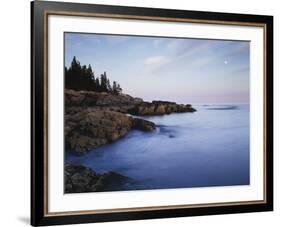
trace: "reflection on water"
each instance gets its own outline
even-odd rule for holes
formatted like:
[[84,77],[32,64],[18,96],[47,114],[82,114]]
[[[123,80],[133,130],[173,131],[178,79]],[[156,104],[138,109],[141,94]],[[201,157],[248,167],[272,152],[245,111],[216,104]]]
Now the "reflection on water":
[[134,179],[136,183],[132,185],[128,185],[126,189],[154,189],[213,186],[244,185],[249,184],[249,105],[243,105],[235,106],[231,105],[210,105],[206,106],[194,106],[198,111],[194,113],[178,113],[162,116],[145,117],[145,119],[152,121],[157,125],[157,129],[153,132],[144,132],[133,130],[129,132],[126,136],[114,143],[102,146],[83,156],[76,156],[66,153],[66,162],[78,163],[89,167],[98,172],[114,171]]

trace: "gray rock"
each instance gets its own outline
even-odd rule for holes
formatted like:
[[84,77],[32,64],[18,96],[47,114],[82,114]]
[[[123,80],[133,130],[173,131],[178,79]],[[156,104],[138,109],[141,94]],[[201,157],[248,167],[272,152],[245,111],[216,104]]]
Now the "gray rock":
[[64,177],[65,183],[65,193],[76,193],[87,192],[108,191],[121,190],[124,185],[133,181],[129,178],[115,172],[108,172],[103,174],[99,174],[89,168],[76,164],[66,164],[64,169],[65,179]]
[[180,112],[193,112],[197,111],[189,104],[185,105],[174,103],[176,102],[160,101],[145,102],[140,98],[134,98],[129,95],[125,94],[120,94],[118,95],[104,92],[82,91],[77,91],[65,89],[65,104],[67,108],[72,107],[94,107],[98,108],[102,110],[106,110],[124,113],[129,113],[135,115],[161,115]]
[[134,115],[142,116],[149,115],[163,115],[173,113],[191,112],[191,113],[196,111],[192,106],[188,104],[187,105],[172,103],[174,102],[158,101],[154,101],[151,103],[147,102],[143,102],[138,104],[136,104],[135,108],[129,110],[130,113]]
[[128,95],[124,94],[115,95],[110,93],[85,91],[77,91],[66,89],[65,92],[65,125],[64,129],[65,137],[65,144],[66,150],[70,151],[78,155],[84,154],[89,151],[102,145],[114,142],[126,134],[131,128],[144,131],[151,131],[155,129],[155,123],[144,120],[125,115],[130,114],[139,116],[160,115],[173,113],[192,112],[197,111],[190,105],[179,105],[174,102],[160,101],[145,102],[139,98],[134,98]]
[[156,129],[156,127],[154,123],[143,119],[138,118],[134,118],[133,121],[133,128],[136,129],[143,131],[152,131]]
[[65,145],[67,149],[77,154],[83,154],[94,148],[98,147],[104,144],[110,143],[115,141],[126,134],[131,128],[133,123],[133,118],[121,113],[112,111],[105,111],[97,110],[93,111],[89,110],[80,110],[79,108],[79,112],[65,118]]

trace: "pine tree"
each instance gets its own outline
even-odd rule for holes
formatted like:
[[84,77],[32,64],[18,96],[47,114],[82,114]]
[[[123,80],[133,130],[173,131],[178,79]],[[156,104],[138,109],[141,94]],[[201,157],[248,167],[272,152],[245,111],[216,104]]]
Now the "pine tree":
[[121,84],[117,84],[117,94],[121,94],[122,93],[122,89],[120,85]]
[[94,71],[93,73],[92,68],[90,64],[89,64],[87,69],[87,73],[92,80],[94,81],[95,80]]
[[122,91],[121,85],[114,81],[112,87],[109,78],[107,78],[107,76],[106,72],[100,75],[100,78],[96,77],[95,77],[94,73],[90,64],[89,63],[88,67],[85,65],[81,66],[80,62],[77,60],[75,56],[74,55],[73,59],[69,68],[65,67],[64,69],[65,77],[65,87],[70,89],[79,90],[87,90],[99,92],[110,92],[114,94],[120,94]]
[[113,81],[113,83],[112,90],[113,94],[117,94],[117,85],[116,81]]
[[76,56],[74,56],[71,64],[71,69],[73,69],[77,67],[77,63]]
[[112,92],[111,83],[110,85],[110,81],[107,77],[106,86],[107,84],[107,90],[108,92]]
[[100,81],[98,77],[97,77],[95,81],[96,91],[98,91],[99,93],[100,89]]
[[100,79],[100,87],[102,92],[107,92],[108,91],[107,88],[107,79],[106,72],[103,73],[105,74],[101,74]]

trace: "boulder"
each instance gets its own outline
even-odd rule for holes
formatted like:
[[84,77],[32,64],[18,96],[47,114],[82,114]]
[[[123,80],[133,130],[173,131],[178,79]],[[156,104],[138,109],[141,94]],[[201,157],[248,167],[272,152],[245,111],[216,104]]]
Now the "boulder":
[[131,128],[144,131],[151,131],[155,129],[155,123],[145,120],[126,115],[128,114],[139,116],[164,115],[174,113],[192,112],[196,111],[190,104],[184,105],[166,101],[159,101],[145,102],[140,98],[135,98],[125,94],[115,94],[103,92],[83,91],[77,91],[65,89],[65,125],[64,129],[65,139],[65,149],[79,155],[83,154],[102,145],[114,142],[126,134]]
[[162,104],[156,106],[154,111],[154,115],[163,115],[167,113],[166,108],[166,106]]
[[118,112],[110,111],[105,111],[97,110],[93,111],[89,110],[79,111],[79,112],[70,116],[65,118],[65,143],[66,149],[77,154],[83,154],[94,148],[101,146],[101,145],[113,142],[123,136],[131,129],[132,125],[132,118],[124,114]]
[[92,108],[84,109],[77,108],[76,113],[73,107],[72,109],[67,111],[65,115],[65,125],[64,129],[65,135],[65,144],[66,150],[78,155],[81,155],[86,153],[93,149],[105,144],[111,143],[117,140],[125,135],[133,128],[138,130],[147,131],[151,131],[155,129],[155,124],[146,120],[140,119],[136,119],[132,117],[122,113],[113,111],[101,110]]
[[140,116],[157,115],[163,115],[173,113],[191,112],[195,112],[196,110],[190,105],[189,104],[185,105],[181,104],[177,104],[173,102],[159,101],[154,101],[150,103],[148,102],[143,102],[138,104],[137,103],[135,107],[129,110],[130,113],[134,115]]
[[65,106],[68,108],[75,107],[79,107],[86,108],[93,107],[98,108],[102,110],[106,110],[124,113],[129,113],[135,115],[143,116],[148,115],[161,115],[173,113],[190,112],[194,112],[196,111],[190,104],[184,105],[173,102],[156,100],[151,102],[145,102],[140,98],[135,98],[129,95],[125,94],[115,94],[103,92],[83,91],[76,91],[68,89],[65,89]]
[[108,191],[121,190],[124,185],[133,181],[129,178],[115,172],[109,172],[101,174],[96,173],[95,171],[89,168],[76,164],[66,164],[64,169],[65,193],[76,193],[87,192]]
[[103,92],[83,91],[78,91],[67,89],[65,89],[65,103],[66,107],[71,107],[75,106],[84,107],[90,107],[92,106],[106,108],[112,108],[114,111],[127,112],[127,110],[133,107],[137,104],[142,102],[144,101],[140,98],[135,98],[130,96],[126,94],[115,94]]
[[156,127],[154,123],[143,119],[138,118],[134,118],[133,121],[133,128],[136,129],[143,131],[152,131],[156,129]]

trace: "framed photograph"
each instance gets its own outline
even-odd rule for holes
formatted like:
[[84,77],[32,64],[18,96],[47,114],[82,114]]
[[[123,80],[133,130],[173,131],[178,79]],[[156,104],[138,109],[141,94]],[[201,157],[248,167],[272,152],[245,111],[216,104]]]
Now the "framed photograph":
[[118,6],[34,1],[31,5],[31,47],[31,84],[32,121],[31,158],[31,224],[35,226],[175,217],[246,212],[273,211],[273,16],[236,14]]

